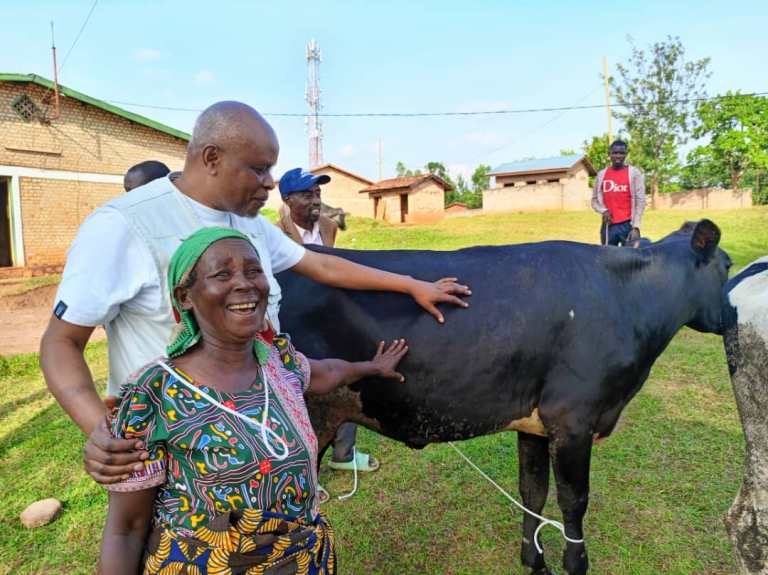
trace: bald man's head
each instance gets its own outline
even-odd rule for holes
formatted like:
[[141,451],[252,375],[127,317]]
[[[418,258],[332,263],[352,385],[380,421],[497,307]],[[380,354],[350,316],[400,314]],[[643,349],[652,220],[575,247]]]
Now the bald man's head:
[[250,142],[258,143],[273,140],[277,144],[277,138],[271,126],[256,110],[244,103],[233,101],[221,101],[210,106],[203,111],[196,121],[188,150],[200,151],[207,145],[216,145],[224,149]]
[[211,207],[248,217],[254,217],[266,201],[269,191],[275,187],[270,172],[277,160],[280,147],[275,132],[267,121],[253,108],[240,102],[224,101],[212,105],[204,110],[197,119],[188,147],[183,179],[195,190],[195,198],[204,200]]

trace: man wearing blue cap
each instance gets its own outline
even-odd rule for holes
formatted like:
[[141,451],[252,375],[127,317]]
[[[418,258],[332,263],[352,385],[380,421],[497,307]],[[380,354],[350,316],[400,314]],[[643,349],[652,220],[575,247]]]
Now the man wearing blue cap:
[[[283,232],[296,242],[303,245],[312,244],[333,247],[338,226],[333,220],[321,214],[321,185],[328,183],[332,179],[327,175],[316,175],[298,168],[286,172],[279,180],[279,190],[286,209],[281,211],[282,215],[277,225]],[[380,465],[374,457],[355,449],[357,427],[355,423],[347,422],[341,425],[337,431],[333,444],[333,450],[330,467],[337,470],[352,470],[356,467],[358,471],[376,471]],[[327,499],[328,495],[321,489],[321,499]]]
[[327,175],[315,175],[300,168],[295,168],[285,173],[280,180],[279,189],[285,208],[281,210],[281,217],[277,225],[284,233],[299,244],[305,245],[310,244],[333,247],[338,227],[336,223],[328,217],[321,214],[321,191],[320,186],[329,182],[331,178]]

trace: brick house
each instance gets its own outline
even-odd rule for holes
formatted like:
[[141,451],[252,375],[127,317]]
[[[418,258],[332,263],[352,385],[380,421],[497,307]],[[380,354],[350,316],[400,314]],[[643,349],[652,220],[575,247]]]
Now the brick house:
[[162,161],[174,170],[182,167],[189,135],[183,132],[60,85],[60,111],[57,118],[54,111],[53,82],[36,75],[0,74],[0,276],[29,275],[60,270],[65,260],[66,252],[81,222],[94,208],[123,191],[122,180],[125,171],[134,164],[150,159]]
[[495,186],[483,192],[483,212],[501,211],[585,210],[590,208],[591,192],[588,177],[597,173],[584,154],[571,155],[502,164],[491,171],[489,175],[495,178]]
[[380,181],[373,185],[360,190],[361,194],[366,193],[373,201],[373,212],[375,218],[393,223],[431,223],[444,218],[444,201],[445,193],[449,188],[448,184],[437,176],[430,174],[423,175],[399,177]]

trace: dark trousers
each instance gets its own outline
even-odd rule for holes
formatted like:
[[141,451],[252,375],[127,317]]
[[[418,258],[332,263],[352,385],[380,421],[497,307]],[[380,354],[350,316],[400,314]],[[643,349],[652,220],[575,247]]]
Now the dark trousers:
[[632,228],[630,219],[626,221],[614,224],[609,224],[607,227],[607,235],[605,224],[601,225],[600,232],[600,242],[602,245],[623,246],[627,246],[627,240]]
[[357,425],[352,422],[345,422],[337,430],[333,443],[332,460],[339,462],[345,462],[352,461],[353,457],[353,450],[356,440]]

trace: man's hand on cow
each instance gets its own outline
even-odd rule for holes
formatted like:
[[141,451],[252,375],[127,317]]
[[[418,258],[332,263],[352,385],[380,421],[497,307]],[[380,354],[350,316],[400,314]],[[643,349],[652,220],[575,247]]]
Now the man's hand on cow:
[[[109,416],[106,416],[93,430],[86,443],[84,450],[84,467],[96,482],[103,484],[117,483],[128,478],[132,472],[141,470],[144,466],[143,460],[148,457],[148,452],[143,450],[144,446],[142,441],[134,439],[115,439],[110,432]],[[105,404],[109,405],[109,400],[105,400]]]
[[459,278],[451,277],[446,277],[431,283],[419,280],[414,280],[410,293],[416,302],[428,312],[436,318],[438,322],[444,323],[444,318],[442,314],[435,305],[439,303],[450,303],[465,308],[470,307],[468,303],[457,296],[460,295],[467,296],[471,295],[471,291],[468,286],[457,283]]
[[604,225],[608,225],[612,222],[612,218],[611,214],[609,210],[605,210],[602,214],[602,221]]
[[371,363],[374,365],[378,372],[378,376],[389,379],[397,379],[400,383],[404,383],[405,379],[403,375],[396,371],[395,369],[402,358],[408,352],[408,347],[405,339],[395,339],[385,350],[385,342],[381,341],[378,346],[375,356],[371,359]]
[[627,243],[633,243],[631,247],[635,247],[635,248],[639,247],[639,241],[641,236],[639,228],[633,227],[627,237]]

